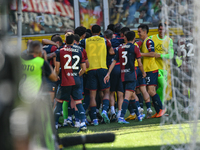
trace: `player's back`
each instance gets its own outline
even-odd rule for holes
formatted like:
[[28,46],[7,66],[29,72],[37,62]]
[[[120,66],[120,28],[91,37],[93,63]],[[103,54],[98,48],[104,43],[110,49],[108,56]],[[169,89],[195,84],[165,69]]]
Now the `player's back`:
[[86,39],[85,44],[86,44],[85,49],[87,54],[88,60],[90,64],[89,68],[86,70],[90,71],[88,70],[98,69],[102,68],[107,69],[106,60],[107,56],[106,39],[103,38],[98,36],[93,36],[91,37]]
[[58,55],[59,59],[60,57],[60,62],[62,74],[61,86],[69,86],[76,85],[81,83],[79,75],[79,72],[81,68],[80,65],[83,61],[84,63],[84,58],[83,54],[81,50],[81,47],[74,45],[72,46],[63,46],[65,47],[61,49]]
[[[135,67],[134,63],[136,58],[137,58],[139,57],[135,54],[139,52],[139,48],[134,45],[135,44],[129,43],[127,43],[127,44],[120,47],[118,51],[119,57],[120,62],[121,72],[122,81],[134,81],[135,79]],[[138,50],[136,53],[136,47]]]

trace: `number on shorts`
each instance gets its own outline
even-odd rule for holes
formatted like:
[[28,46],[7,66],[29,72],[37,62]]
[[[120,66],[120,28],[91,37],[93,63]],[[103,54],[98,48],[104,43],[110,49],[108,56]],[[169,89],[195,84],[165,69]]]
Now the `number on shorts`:
[[122,63],[122,65],[126,65],[128,60],[127,56],[125,55],[127,55],[127,51],[122,51],[122,55],[123,53],[122,58],[126,59],[124,60],[126,61]]
[[[65,65],[64,64],[64,69],[71,69],[78,70],[79,68],[80,67],[76,65],[79,63],[80,59],[81,58],[77,55],[75,55],[72,57],[68,54],[67,54],[63,56],[65,57],[63,58],[68,58],[68,59]],[[69,65],[72,59],[76,59],[76,61],[75,61],[73,65],[72,63],[72,66]]]
[[146,84],[148,85],[150,82],[150,77],[146,77],[145,80],[146,78]]

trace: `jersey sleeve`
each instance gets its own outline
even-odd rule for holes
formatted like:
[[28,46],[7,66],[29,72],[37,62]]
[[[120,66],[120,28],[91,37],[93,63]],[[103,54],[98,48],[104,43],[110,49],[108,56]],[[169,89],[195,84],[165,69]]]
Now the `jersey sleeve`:
[[56,61],[59,62],[60,62],[60,52],[59,50],[56,54]]
[[87,59],[87,54],[84,48],[83,50],[83,54],[86,61],[88,58]]
[[84,39],[79,42],[79,46],[85,49],[85,44],[86,40]]
[[136,41],[138,42],[135,42],[140,48],[143,43],[142,41]]
[[136,59],[142,58],[141,57],[141,55],[140,50],[138,46],[135,46],[135,47],[134,51],[136,55]]
[[168,49],[168,54],[163,54],[159,55],[162,57],[160,58],[167,59],[172,59],[174,56],[173,44],[173,40],[171,39],[170,38],[169,51]]
[[118,63],[119,59],[119,49],[116,49],[116,54],[114,58],[114,61],[115,59]]
[[106,43],[107,49],[110,49],[111,45],[112,47],[110,40],[106,39]]
[[56,46],[52,46],[51,49],[51,53],[56,51],[57,49],[57,47]]
[[81,52],[81,62],[79,63],[85,63],[85,59],[84,54],[85,53]]
[[149,38],[146,42],[146,46],[149,52],[155,52],[154,46],[154,42],[150,39]]
[[44,61],[44,64],[42,68],[43,72],[42,74],[47,77],[49,77],[49,76],[52,72],[50,66],[48,62]]

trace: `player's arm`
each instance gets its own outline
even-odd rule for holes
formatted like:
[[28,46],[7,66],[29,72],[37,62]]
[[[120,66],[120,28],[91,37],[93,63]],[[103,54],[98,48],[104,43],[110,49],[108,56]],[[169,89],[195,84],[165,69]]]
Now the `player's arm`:
[[57,75],[59,75],[60,71],[60,52],[58,52],[56,57],[56,61],[54,70]]
[[141,53],[141,56],[146,57],[155,57],[155,54],[154,43],[150,38],[148,41],[147,39],[146,46],[149,52],[147,53]]
[[47,60],[47,54],[45,50],[42,50],[42,57],[43,57],[46,62]]
[[104,78],[104,81],[105,85],[107,81],[108,82],[110,78],[110,74],[112,71],[116,63],[119,59],[119,54],[117,51],[114,59],[110,66],[107,74]]
[[86,63],[82,63],[80,64],[81,70],[79,72],[79,76],[82,76],[86,71]]
[[137,60],[139,69],[141,70],[143,77],[144,79],[146,77],[146,73],[143,68],[143,66],[141,60],[141,55],[138,45],[137,47],[136,45],[134,50]]
[[168,49],[168,54],[156,54],[155,57],[156,58],[168,59],[172,59],[174,56],[173,43],[172,39],[170,39],[169,50]]
[[42,44],[45,45],[54,45],[58,48],[59,48],[59,44],[56,43],[50,40],[46,39],[42,39]]
[[44,61],[43,69],[45,76],[47,76],[51,81],[55,81],[54,82],[58,80],[58,76],[57,75],[53,70],[53,68],[47,63],[49,62]]
[[85,59],[86,67],[87,68],[89,68],[89,62],[87,56],[87,54],[84,48],[83,50],[83,54]]
[[110,55],[115,55],[115,52],[111,44],[110,40],[106,39],[106,43],[107,45],[106,44],[108,52]]

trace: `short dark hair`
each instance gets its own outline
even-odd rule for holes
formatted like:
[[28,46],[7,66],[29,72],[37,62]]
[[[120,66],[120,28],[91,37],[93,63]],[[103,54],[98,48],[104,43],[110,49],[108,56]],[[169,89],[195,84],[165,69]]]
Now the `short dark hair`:
[[101,27],[98,25],[93,25],[92,28],[92,33],[99,33],[101,31]]
[[162,27],[166,27],[166,24],[164,23],[159,23],[158,27],[159,29],[162,25]]
[[51,42],[53,38],[57,36],[60,36],[60,34],[53,34],[51,37]]
[[121,28],[121,33],[125,34],[126,31],[130,31],[130,28],[128,27],[125,27]]
[[135,37],[135,32],[133,31],[129,31],[125,33],[125,37],[127,38],[127,41],[133,41]]
[[42,52],[42,44],[38,41],[31,41],[28,46],[27,52],[29,53],[27,54],[35,53],[36,54],[40,54],[38,53]]
[[82,26],[77,27],[74,31],[74,34],[78,34],[80,37],[86,33],[86,28]]
[[108,39],[112,39],[113,33],[109,28],[108,31],[107,29],[104,33],[104,36]]
[[74,40],[77,42],[81,41],[80,40],[80,36],[78,34],[74,34]]
[[137,27],[139,28],[137,29],[142,28],[143,32],[145,29],[148,35],[149,29],[148,25],[144,24],[141,24]]
[[114,26],[116,25],[112,24],[109,24],[107,27],[107,31],[109,29],[114,32]]
[[53,43],[54,42],[60,41],[58,42],[63,43],[63,41],[61,37],[59,36],[54,36],[52,39]]
[[74,41],[74,35],[72,34],[68,35],[66,37],[66,44],[72,44]]
[[91,37],[92,35],[91,29],[87,29],[86,32],[86,34],[89,33]]
[[91,36],[91,34],[87,32],[86,33],[85,39],[86,38],[92,37]]
[[116,33],[120,33],[122,26],[120,23],[117,23],[114,27],[114,32]]

